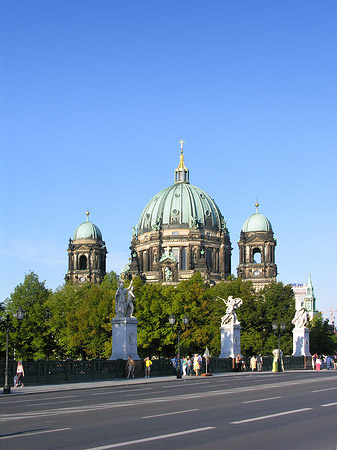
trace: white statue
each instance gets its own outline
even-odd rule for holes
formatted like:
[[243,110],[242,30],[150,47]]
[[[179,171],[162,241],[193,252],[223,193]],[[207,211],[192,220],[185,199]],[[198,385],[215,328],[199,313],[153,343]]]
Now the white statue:
[[303,301],[301,304],[301,308],[295,312],[295,315],[291,323],[295,325],[295,328],[304,328],[308,321],[309,317],[307,312],[305,309]]
[[135,298],[135,296],[133,292],[134,287],[133,284],[133,279],[127,289],[127,294],[126,307],[125,316],[128,317],[133,317],[133,313],[134,309],[133,301]]
[[132,280],[128,288],[124,288],[124,280],[120,279],[118,281],[118,287],[115,296],[115,309],[116,317],[133,317],[132,315],[134,310],[133,301],[135,297],[133,293],[134,286],[132,284]]
[[221,319],[221,325],[235,324],[239,324],[237,317],[236,310],[241,306],[243,302],[242,299],[238,298],[234,298],[230,295],[227,300],[224,299],[220,297],[216,297],[222,300],[226,305],[226,314]]

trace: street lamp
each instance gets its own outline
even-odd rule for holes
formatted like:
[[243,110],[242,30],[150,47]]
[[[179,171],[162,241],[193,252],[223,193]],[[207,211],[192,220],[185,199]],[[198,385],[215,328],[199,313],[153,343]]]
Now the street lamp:
[[[177,378],[182,378],[181,367],[180,348],[180,341],[181,327],[179,323],[177,327],[178,333],[178,363],[177,374]],[[175,316],[172,313],[169,318],[169,322],[172,328],[176,322]],[[185,313],[185,315],[182,320],[183,320],[183,324],[186,326],[188,324],[189,320],[188,316]]]
[[[9,330],[13,330],[13,326],[12,326],[9,314],[6,315],[6,320],[2,322],[2,326],[5,328],[6,332],[6,353],[5,374],[5,380],[3,388],[3,394],[10,394],[11,392],[11,388],[10,388],[8,379],[9,377],[9,355],[8,357],[9,351]],[[21,322],[25,316],[25,312],[20,305],[16,313],[16,316],[19,322]]]
[[281,372],[281,364],[280,345],[280,339],[282,332],[284,332],[286,328],[286,326],[284,322],[283,321],[280,325],[275,321],[272,325],[272,327],[275,333],[275,335],[277,331],[278,341],[278,371]]

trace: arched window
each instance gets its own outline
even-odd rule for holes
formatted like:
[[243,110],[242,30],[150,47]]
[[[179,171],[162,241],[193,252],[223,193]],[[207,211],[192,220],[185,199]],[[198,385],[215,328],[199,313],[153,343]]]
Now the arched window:
[[261,250],[258,248],[254,248],[253,251],[253,263],[258,264],[262,263],[261,262]]
[[87,257],[85,255],[81,255],[79,261],[80,265],[79,269],[82,270],[86,270],[87,268]]

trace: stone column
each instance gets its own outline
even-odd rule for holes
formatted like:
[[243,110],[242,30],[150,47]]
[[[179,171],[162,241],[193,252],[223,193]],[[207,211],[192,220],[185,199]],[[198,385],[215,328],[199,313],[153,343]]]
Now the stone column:
[[241,354],[241,342],[240,335],[241,327],[239,322],[235,324],[223,325],[220,327],[221,333],[221,353],[219,358],[229,358],[227,357],[235,358],[239,354]]
[[311,356],[309,349],[309,344],[310,340],[309,337],[310,331],[308,328],[304,327],[295,327],[293,330],[293,352],[292,356]]
[[133,360],[138,360],[140,359],[137,352],[137,326],[138,322],[136,318],[132,317],[115,317],[112,321],[112,354],[109,360],[115,360],[120,359],[127,360],[129,355],[130,355]]

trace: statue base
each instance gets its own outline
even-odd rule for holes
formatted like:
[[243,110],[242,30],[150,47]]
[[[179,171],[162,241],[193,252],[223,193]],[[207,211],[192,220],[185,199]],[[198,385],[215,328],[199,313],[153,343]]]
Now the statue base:
[[241,353],[241,343],[240,334],[241,328],[240,323],[236,323],[238,324],[223,325],[220,327],[221,333],[221,353],[219,358],[227,358],[229,357],[234,358]]
[[130,317],[115,317],[112,321],[112,354],[109,360],[115,360],[120,359],[127,360],[129,355],[130,355],[133,360],[138,360],[140,359],[137,352],[137,328],[138,322],[136,318]]
[[293,330],[293,352],[292,356],[311,356],[310,351],[309,343],[310,341],[309,337],[310,331],[307,327],[296,328],[296,326]]

